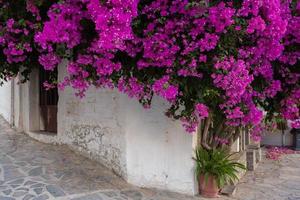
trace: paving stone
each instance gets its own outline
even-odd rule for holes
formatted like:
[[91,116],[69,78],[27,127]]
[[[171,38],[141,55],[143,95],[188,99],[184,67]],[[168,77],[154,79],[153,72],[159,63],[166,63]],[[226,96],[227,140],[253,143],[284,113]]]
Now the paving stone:
[[8,186],[0,186],[0,190],[6,190]]
[[228,195],[229,196],[233,196],[236,192],[236,186],[234,185],[228,185],[226,186],[221,190],[221,194]]
[[9,158],[5,156],[6,157],[0,157],[0,163],[4,164],[8,164],[12,163],[10,159]]
[[24,187],[20,187],[20,188],[15,189],[18,191],[27,191],[28,193],[29,189]]
[[300,200],[300,197],[289,197],[285,200]]
[[23,174],[16,169],[7,169],[9,170],[4,170],[4,180],[7,181],[13,180],[15,179],[24,177],[24,174]]
[[53,176],[52,175],[44,174],[39,177],[43,178],[43,180],[48,180],[49,181],[53,179]]
[[134,200],[142,200],[143,196],[141,192],[133,190],[129,190],[127,191],[121,191],[121,194],[125,195],[125,196],[130,198]]
[[22,200],[29,200],[34,198],[35,196],[31,194],[28,194],[24,196]]
[[0,196],[0,200],[15,200],[15,198],[10,197]]
[[43,188],[34,188],[33,191],[38,195],[39,195],[43,192]]
[[26,181],[24,185],[27,186],[28,185],[32,185],[37,183],[38,182],[30,181]]
[[13,163],[8,165],[3,165],[3,167],[2,167],[5,173],[6,170],[7,171],[12,171],[16,169],[17,168],[14,164],[13,166]]
[[300,190],[300,180],[297,181],[291,180],[289,181],[288,182],[284,183],[283,187],[285,187],[292,190]]
[[25,162],[17,162],[14,164],[21,166],[26,166],[28,164]]
[[128,197],[124,196],[119,196],[121,197],[115,197],[112,199],[117,200],[128,200]]
[[65,196],[65,194],[63,190],[59,187],[54,185],[47,185],[46,188],[49,193],[54,197],[58,197]]
[[21,185],[24,181],[24,179],[16,179],[18,180],[11,181],[6,184],[17,185]]
[[56,171],[54,175],[54,177],[57,177],[55,178],[59,179],[65,175],[65,172],[63,171]]
[[12,196],[15,197],[21,197],[27,194],[27,192],[25,191],[18,191],[14,192]]
[[41,167],[37,167],[33,169],[28,172],[28,175],[31,176],[38,176],[42,174],[43,172],[43,168]]
[[31,185],[30,188],[37,188],[45,186],[45,184],[40,183],[36,183],[38,184]]
[[92,194],[84,196],[71,199],[72,200],[105,200],[97,194]]
[[32,199],[35,200],[45,200],[49,199],[49,196],[47,194],[43,194],[43,195],[38,196]]
[[100,194],[103,194],[108,197],[115,197],[119,195],[119,192],[111,191],[107,192],[103,192]]
[[10,189],[2,191],[5,195],[9,195],[13,192],[11,191],[13,190]]

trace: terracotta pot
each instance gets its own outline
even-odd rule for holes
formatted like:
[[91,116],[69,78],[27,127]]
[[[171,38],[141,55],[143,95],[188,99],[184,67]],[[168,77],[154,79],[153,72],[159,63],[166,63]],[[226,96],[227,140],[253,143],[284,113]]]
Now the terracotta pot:
[[214,176],[209,176],[207,181],[205,181],[204,175],[200,175],[199,178],[199,187],[200,193],[203,197],[210,198],[214,198],[218,197],[219,190],[220,190],[217,184],[217,182]]

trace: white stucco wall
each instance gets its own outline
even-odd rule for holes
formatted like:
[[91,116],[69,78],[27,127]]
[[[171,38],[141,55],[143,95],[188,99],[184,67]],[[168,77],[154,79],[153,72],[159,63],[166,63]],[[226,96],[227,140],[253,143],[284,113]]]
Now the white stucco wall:
[[[183,129],[180,122],[171,120],[164,115],[164,111],[166,107],[166,102],[159,98],[155,98],[151,109],[147,110],[143,109],[136,100],[130,99],[127,96],[116,91],[92,88],[86,92],[86,98],[80,99],[74,96],[74,91],[68,88],[63,91],[59,91],[58,114],[58,134],[52,136],[35,133],[39,126],[38,107],[38,98],[37,79],[32,77],[31,81],[14,89],[20,94],[15,98],[16,110],[15,123],[20,127],[32,137],[43,142],[51,143],[66,144],[74,150],[103,164],[117,173],[130,183],[139,186],[163,189],[194,195],[198,191],[195,187],[194,172],[194,164],[192,160],[192,135],[187,134]],[[62,80],[65,74],[65,68],[62,64],[59,68],[59,79]]]
[[20,91],[21,85],[19,84],[17,84],[18,78],[16,78],[14,82],[14,89],[13,94],[14,92],[13,99],[13,115],[14,125],[17,129],[22,130],[22,124],[21,120],[22,120],[20,113],[21,110],[20,109],[21,103],[20,105],[21,98]]
[[12,118],[11,120],[11,90],[11,83],[10,81],[5,83],[1,86],[0,87],[0,115],[2,115],[7,121],[11,122]]
[[120,124],[118,112],[118,95],[114,94],[113,92],[96,90],[95,88],[88,90],[85,98],[81,100],[74,96],[73,91],[67,90],[60,92],[58,110],[58,136],[63,143],[69,144],[74,149],[99,161],[120,175],[126,178],[126,160],[125,135],[124,130]]
[[[125,178],[127,177],[126,166],[126,146],[125,133],[120,122],[119,107],[118,94],[115,92],[103,90],[97,90],[96,88],[92,88],[86,93],[86,97],[82,99],[75,97],[73,89],[67,88],[63,91],[59,91],[58,114],[58,136],[61,142],[69,145],[73,149],[100,162],[117,173],[119,175]],[[63,63],[59,68],[59,79],[62,80],[66,73]]]
[[[136,101],[116,91],[91,88],[86,94],[85,98],[81,100],[75,97],[72,89],[67,89],[59,92],[58,119],[58,137],[65,143],[71,145],[73,149],[77,150],[99,161],[112,169],[118,174],[125,178],[128,182],[138,186],[160,188],[190,194],[196,194],[193,169],[194,165],[192,158],[192,136],[186,133],[179,122],[172,121],[163,114],[167,104],[162,99],[154,98],[153,107],[148,110],[143,109],[141,105]],[[65,71],[61,65],[59,76],[60,80],[64,77]]]
[[127,96],[123,95],[122,98],[122,111],[118,114],[123,114],[125,120],[124,125],[126,132],[127,166],[128,182],[143,187],[152,187],[180,192],[181,193],[196,194],[194,178],[194,164],[192,160],[192,135],[187,134],[181,125],[178,121],[173,121],[165,116],[164,112],[167,107],[166,102],[159,98],[154,98],[152,109],[146,110],[134,100],[130,100]]
[[284,132],[284,136],[282,136],[282,132],[280,131],[269,132],[265,132],[262,139],[261,144],[265,145],[276,146],[282,146],[282,143],[285,146],[292,146],[293,144],[293,136],[294,135],[290,134],[290,129],[285,131]]

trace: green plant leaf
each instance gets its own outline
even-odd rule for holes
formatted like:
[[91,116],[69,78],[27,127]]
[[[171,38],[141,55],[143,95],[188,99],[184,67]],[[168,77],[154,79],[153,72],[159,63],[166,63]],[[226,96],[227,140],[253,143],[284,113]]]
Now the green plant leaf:
[[196,167],[195,172],[197,176],[204,175],[205,182],[207,182],[209,176],[214,176],[216,179],[218,186],[221,187],[228,183],[233,183],[234,181],[238,180],[238,178],[237,174],[239,173],[239,169],[244,170],[246,170],[246,167],[244,165],[233,160],[231,158],[235,153],[234,154],[230,154],[224,149],[219,149],[207,150],[200,147],[195,152],[195,156],[193,159],[196,163]]

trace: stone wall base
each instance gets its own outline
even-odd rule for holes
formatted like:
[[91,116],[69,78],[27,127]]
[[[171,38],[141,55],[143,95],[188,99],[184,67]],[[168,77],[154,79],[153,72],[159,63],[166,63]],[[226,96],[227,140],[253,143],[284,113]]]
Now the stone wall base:
[[249,145],[247,148],[246,152],[247,164],[247,169],[250,171],[254,171],[256,168],[259,162],[261,161],[262,157],[262,151],[260,146],[258,145]]

